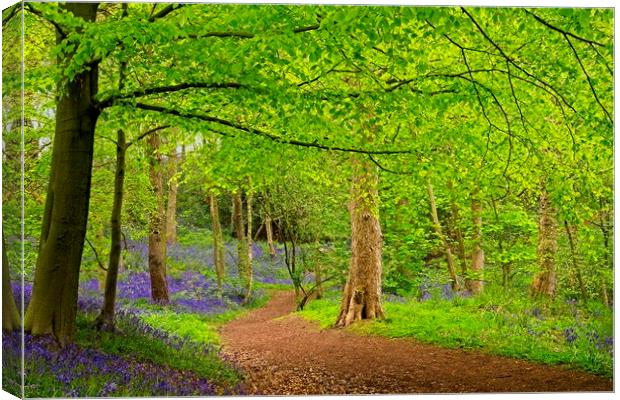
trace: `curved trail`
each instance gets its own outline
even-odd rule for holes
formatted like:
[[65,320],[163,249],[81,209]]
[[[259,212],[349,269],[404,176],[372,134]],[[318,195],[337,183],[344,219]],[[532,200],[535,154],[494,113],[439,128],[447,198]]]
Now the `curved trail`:
[[266,306],[227,324],[221,330],[225,354],[245,372],[247,389],[254,394],[290,395],[297,394],[405,393],[507,392],[609,391],[613,390],[612,381],[593,375],[556,366],[549,366],[498,356],[487,355],[479,352],[447,349],[410,340],[355,335],[340,329],[321,330],[317,325],[294,315],[287,315],[294,309],[294,295],[290,292],[277,292]]

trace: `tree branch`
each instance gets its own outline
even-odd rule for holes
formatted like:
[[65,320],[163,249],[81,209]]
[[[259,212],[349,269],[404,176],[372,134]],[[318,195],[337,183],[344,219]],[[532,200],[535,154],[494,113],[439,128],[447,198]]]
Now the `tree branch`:
[[[148,20],[149,22],[153,22],[158,19],[162,18],[166,16],[172,12],[186,5],[184,4],[170,4],[156,14],[150,16]],[[153,12],[154,10],[156,8],[153,8]]]
[[506,59],[507,61],[524,74],[552,90],[569,108],[575,112],[577,112],[576,110],[555,87],[543,80],[535,76],[531,73],[516,63],[512,58],[508,56],[498,44],[494,41],[490,37],[473,16],[472,14],[467,11],[463,6],[461,9],[468,17],[473,23],[486,40],[498,50],[502,57]]
[[132,141],[128,143],[127,142],[126,148],[128,148],[132,145],[143,139],[145,137],[149,135],[170,127],[172,125],[164,125],[148,130],[140,135]]
[[590,88],[594,96],[596,101],[606,115],[610,123],[613,125],[613,119],[608,111],[601,102],[595,90],[591,79],[576,50],[567,34],[563,34],[565,38],[573,52],[581,68],[585,75]]
[[245,126],[226,120],[212,116],[180,111],[176,109],[172,109],[159,106],[141,103],[136,103],[136,108],[172,115],[184,118],[191,118],[214,123],[265,138],[278,143],[303,147],[342,152],[364,154],[411,154],[410,150],[370,150],[323,145],[317,142],[305,142],[292,139],[288,139],[254,128]]
[[525,8],[525,12],[533,17],[539,22],[545,26],[551,29],[564,35],[565,36],[569,36],[577,40],[593,45],[604,47],[604,44],[596,41],[587,39],[565,30],[553,25],[539,16],[530,11]]
[[107,272],[107,269],[103,264],[100,259],[97,251],[90,241],[89,241],[87,237],[85,237],[85,241],[88,243],[94,254],[99,267],[103,270]]
[[227,88],[232,88],[234,89],[243,87],[243,85],[234,82],[222,83],[192,82],[187,82],[174,85],[146,88],[141,88],[129,93],[110,96],[96,103],[96,105],[99,109],[103,109],[112,106],[116,101],[125,99],[142,97],[154,94],[167,93],[179,91],[191,88],[220,89]]

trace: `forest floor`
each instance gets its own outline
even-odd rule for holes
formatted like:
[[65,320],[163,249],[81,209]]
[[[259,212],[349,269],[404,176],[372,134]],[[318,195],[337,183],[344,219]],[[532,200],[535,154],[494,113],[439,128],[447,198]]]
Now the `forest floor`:
[[545,365],[472,351],[449,349],[417,342],[410,339],[392,339],[374,336],[356,335],[344,329],[320,329],[318,325],[293,314],[295,304],[293,291],[282,291],[274,293],[267,305],[221,327],[223,353],[245,373],[247,390],[252,394],[276,395],[390,393],[532,392],[597,391],[613,391],[612,380],[558,366]]

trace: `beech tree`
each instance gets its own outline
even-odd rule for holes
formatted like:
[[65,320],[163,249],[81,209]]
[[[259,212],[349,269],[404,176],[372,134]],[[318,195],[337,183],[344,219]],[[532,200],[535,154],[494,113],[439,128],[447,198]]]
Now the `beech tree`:
[[[504,237],[515,207],[531,217],[533,198],[541,195],[541,233],[549,239],[541,259],[553,260],[553,219],[568,218],[578,235],[593,231],[589,222],[597,222],[597,237],[606,238],[607,267],[590,271],[602,297],[610,283],[611,172],[604,169],[612,156],[613,94],[611,15],[609,10],[376,7],[190,5],[29,3],[24,5],[25,18],[47,27],[47,35],[56,34],[56,45],[47,56],[56,86],[41,91],[40,97],[55,95],[55,124],[49,171],[32,298],[23,324],[30,333],[53,333],[63,345],[73,340],[79,274],[87,226],[95,138],[148,119],[155,126],[179,127],[174,136],[189,135],[188,144],[207,134],[221,141],[212,167],[201,198],[214,202],[205,190],[216,186],[241,197],[237,183],[250,175],[257,194],[274,182],[265,178],[289,166],[277,159],[263,173],[247,166],[270,155],[304,151],[300,162],[320,179],[341,184],[333,175],[335,159],[352,176],[349,211],[352,255],[338,325],[382,316],[383,250],[390,255],[406,251],[411,242],[423,243],[415,257],[418,263],[433,250],[425,237],[441,217],[444,253],[456,253],[472,291],[480,291],[481,280],[488,281],[496,264],[510,265],[485,249],[495,245],[502,234],[502,256],[510,243]],[[152,158],[151,178],[157,193],[158,220],[151,223],[155,298],[165,300],[165,256],[163,190],[157,160]],[[416,220],[401,229],[407,239],[391,237],[383,244],[382,232],[395,213],[406,214]],[[439,200],[452,191],[454,203],[436,202],[437,218],[428,219],[428,175]],[[108,276],[111,296],[120,233],[114,221]],[[396,213],[384,198],[407,200]],[[535,183],[552,170],[552,177],[542,192]],[[458,279],[454,259],[447,279],[455,284]],[[236,237],[245,242],[253,231],[242,227]],[[552,263],[540,264],[551,282]],[[318,154],[327,154],[325,165],[317,169]],[[156,149],[158,136],[155,132],[146,139]],[[373,127],[372,135],[358,130],[355,126]],[[579,202],[572,193],[576,184],[581,188]],[[240,199],[235,196],[237,214],[243,212]],[[450,228],[450,212],[457,226]],[[373,107],[372,115],[361,105]],[[550,283],[542,291],[551,294]]]

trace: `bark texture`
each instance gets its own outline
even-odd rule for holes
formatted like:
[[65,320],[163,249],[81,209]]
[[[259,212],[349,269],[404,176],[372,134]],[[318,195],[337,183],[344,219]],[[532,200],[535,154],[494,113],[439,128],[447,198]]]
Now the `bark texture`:
[[149,148],[150,160],[149,176],[156,202],[156,208],[151,214],[150,220],[149,245],[149,252],[148,257],[152,299],[156,302],[161,303],[169,303],[168,289],[166,278],[166,270],[165,259],[166,255],[165,222],[165,214],[163,184],[162,158],[159,152],[160,142],[160,138],[158,133],[154,133],[149,136],[147,143]]
[[[99,114],[93,103],[98,87],[98,64],[92,63],[88,71],[78,73],[71,82],[62,83],[57,92],[63,95],[57,99],[55,132],[53,141],[52,160],[33,288],[32,297],[25,315],[24,329],[33,334],[53,334],[62,346],[74,340],[78,292],[78,280],[86,229],[90,193],[95,125]],[[87,21],[95,21],[98,5],[94,3],[65,3],[60,7]],[[56,42],[62,41],[59,35]]]
[[456,291],[460,289],[456,273],[456,268],[450,245],[443,231],[438,215],[433,187],[429,179],[427,186],[431,211],[431,216],[435,231],[441,242],[445,252],[446,260],[451,281],[452,289]]
[[118,276],[121,260],[122,246],[121,248],[122,231],[122,209],[124,190],[125,164],[127,145],[125,132],[121,129],[117,131],[116,162],[113,204],[110,222],[111,230],[111,240],[109,258],[104,288],[104,300],[102,309],[95,323],[96,327],[101,330],[110,331],[114,331],[114,323],[115,305]]
[[374,165],[364,158],[355,157],[353,161],[353,172],[349,210],[351,221],[351,259],[348,278],[344,289],[340,312],[335,326],[346,326],[357,320],[383,318],[384,312],[381,301],[382,251],[382,236],[378,213],[378,176]]
[[535,277],[530,288],[530,292],[533,297],[547,296],[553,298],[556,292],[556,268],[555,261],[557,250],[557,226],[555,210],[551,203],[549,194],[543,184],[539,200],[539,212],[538,241],[537,254],[540,271]]
[[9,263],[7,255],[4,235],[2,232],[2,329],[6,331],[13,331],[21,327],[20,312],[16,305],[10,280]]
[[472,250],[471,277],[466,278],[466,287],[471,293],[476,295],[481,293],[483,289],[484,251],[482,247],[482,205],[477,191],[472,194],[471,203],[471,207],[473,228],[473,234],[472,238],[473,246]]
[[217,198],[213,192],[209,193],[210,210],[212,221],[213,247],[214,251],[214,263],[216,275],[218,290],[221,293],[225,274],[223,238],[221,226],[219,218],[219,207]]

